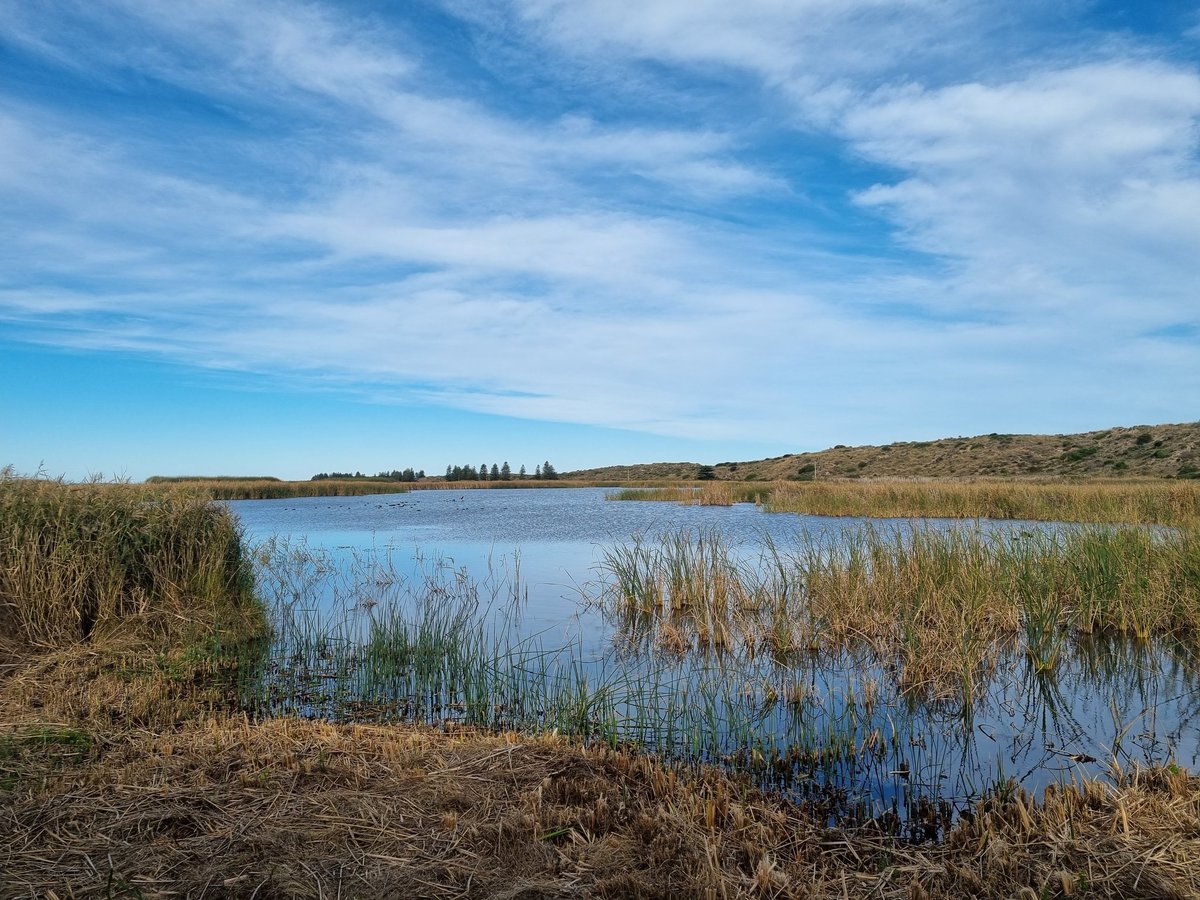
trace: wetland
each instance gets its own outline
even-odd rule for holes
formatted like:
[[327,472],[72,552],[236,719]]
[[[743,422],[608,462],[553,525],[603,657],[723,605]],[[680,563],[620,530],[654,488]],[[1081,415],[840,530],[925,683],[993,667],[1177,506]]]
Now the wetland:
[[961,812],[995,789],[1037,791],[1130,765],[1197,767],[1200,671],[1195,664],[1200,548],[1187,530],[984,519],[866,519],[763,512],[760,506],[614,502],[610,489],[426,491],[404,495],[233,502],[256,557],[258,583],[276,629],[264,677],[246,687],[246,704],[264,714],[286,713],[338,721],[405,722],[563,733],[617,747],[636,747],[674,765],[715,764],[808,806],[835,825],[874,823],[909,839],[941,838]]
[[[0,896],[807,897],[1190,897],[1200,892],[1200,778],[1196,778],[1196,659],[1199,570],[1195,486],[1169,482],[1124,486],[802,485],[673,487],[655,502],[621,502],[618,489],[443,491],[213,503],[213,491],[182,485],[78,484],[18,477],[4,470],[0,488]],[[848,514],[891,496],[894,506],[953,518],[855,518]],[[1033,513],[1023,520],[971,516],[980,503]],[[1066,513],[1084,509],[1102,521],[1127,508],[1129,524],[1081,524]],[[778,498],[843,516],[768,511]]]

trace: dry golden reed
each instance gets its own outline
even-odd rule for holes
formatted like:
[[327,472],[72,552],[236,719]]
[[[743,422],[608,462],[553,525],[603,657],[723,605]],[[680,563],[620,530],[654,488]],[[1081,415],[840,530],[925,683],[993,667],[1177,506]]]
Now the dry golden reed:
[[739,502],[760,502],[767,511],[826,516],[876,518],[981,518],[1121,524],[1185,524],[1200,521],[1200,482],[1168,480],[1067,482],[895,480],[865,481],[838,480],[834,481],[784,481],[769,483],[717,482],[625,489],[610,494],[610,499],[667,501],[689,504],[727,505]]
[[939,844],[908,844],[868,828],[848,832],[827,828],[782,798],[760,793],[711,769],[689,774],[669,770],[645,756],[604,747],[585,748],[559,738],[391,727],[341,726],[279,718],[255,724],[220,718],[161,733],[133,732],[106,740],[101,752],[64,753],[65,734],[11,735],[47,751],[25,761],[42,769],[4,794],[5,841],[0,843],[3,896],[505,897],[862,898],[979,897],[1187,898],[1200,893],[1200,779],[1175,771],[1131,771],[1110,784],[1092,780],[1051,789],[1040,803],[1007,785],[985,797]]

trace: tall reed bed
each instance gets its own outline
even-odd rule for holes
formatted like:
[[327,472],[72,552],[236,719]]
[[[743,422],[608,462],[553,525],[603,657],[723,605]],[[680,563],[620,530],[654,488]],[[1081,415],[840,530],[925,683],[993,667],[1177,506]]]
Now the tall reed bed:
[[170,478],[158,477],[147,483],[159,486],[175,486],[218,500],[279,499],[334,496],[359,496],[409,492],[412,483],[381,481],[324,479],[316,481],[283,481],[273,478],[194,478],[182,477]]
[[611,493],[608,499],[660,501],[707,505],[727,505],[738,502],[761,503],[767,511],[813,515],[882,518],[982,518],[1124,524],[1183,524],[1200,521],[1200,483],[1189,481],[1094,481],[1083,483],[1056,483],[1005,481],[823,481],[756,483],[727,481],[640,488],[627,488]]
[[646,487],[630,487],[609,493],[607,500],[673,502],[691,505],[727,506],[743,502],[763,502],[770,497],[773,489],[767,485],[740,482],[707,481],[694,484]]
[[221,618],[262,617],[253,593],[252,571],[243,556],[239,528],[227,510],[211,504],[207,497],[186,489],[122,484],[70,484],[54,480],[18,478],[8,469],[0,473],[0,603],[26,640],[46,646],[61,646],[119,629],[135,628],[158,634],[179,634],[189,626],[208,627]]
[[984,518],[1126,524],[1183,524],[1200,521],[1200,484],[1188,481],[1094,482],[1070,484],[1003,481],[956,482],[942,481],[909,482],[893,481],[880,482],[777,482],[765,504],[769,511],[835,516]]

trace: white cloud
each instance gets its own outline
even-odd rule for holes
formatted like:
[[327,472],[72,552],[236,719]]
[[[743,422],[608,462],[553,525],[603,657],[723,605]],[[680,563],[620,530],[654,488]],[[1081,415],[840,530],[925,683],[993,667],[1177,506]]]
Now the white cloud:
[[[522,25],[533,27],[567,56],[618,57],[682,64],[709,73],[714,65],[755,74],[770,88],[784,92],[809,122],[826,123],[859,94],[863,80],[876,80],[923,65],[957,65],[969,44],[994,20],[994,9],[969,0],[744,0],[735,4],[720,0],[651,0],[634,4],[598,0],[517,0],[512,4]],[[464,15],[479,15],[478,10],[462,3],[452,4]]]
[[844,129],[859,153],[904,173],[896,183],[877,185],[859,194],[860,202],[877,207],[895,219],[907,241],[920,249],[960,261],[977,298],[1014,312],[1065,299],[1071,311],[1149,321],[1187,313],[1200,255],[1200,170],[1195,155],[1200,109],[1200,75],[1163,64],[1114,63],[1038,73],[1016,82],[995,85],[967,84],[932,91],[915,88],[881,92],[845,118]]
[[[1093,65],[1025,67],[1025,74],[932,86],[895,77],[914,57],[951,56],[978,7],[964,2],[553,3],[519,2],[513,16],[568,55],[631,57],[696,70],[718,65],[753,75],[833,145],[894,174],[873,187],[847,181],[845,190],[924,255],[916,260],[886,244],[858,257],[803,246],[813,226],[799,221],[770,229],[723,205],[729,198],[795,201],[798,191],[745,153],[755,137],[681,117],[654,125],[584,113],[502,111],[462,92],[426,61],[407,36],[325,6],[228,3],[173,6],[133,1],[75,8],[79,26],[108,36],[126,26],[138,40],[85,42],[71,64],[100,81],[120,85],[132,69],[197,95],[238,124],[203,149],[161,131],[14,102],[0,106],[0,198],[21,223],[6,246],[0,320],[10,332],[71,345],[127,350],[488,412],[704,437],[750,437],[812,444],[957,431],[970,416],[996,430],[1060,428],[1152,417],[1155,399],[1200,391],[1200,352],[1140,335],[1196,318],[1193,293],[1200,246],[1195,140],[1200,94],[1196,73],[1180,64],[1111,61]],[[55,27],[25,10],[0,27],[44,58],[68,56]],[[785,146],[795,132],[770,124],[771,139]],[[1040,421],[1031,421],[1029,397],[1038,396]]]

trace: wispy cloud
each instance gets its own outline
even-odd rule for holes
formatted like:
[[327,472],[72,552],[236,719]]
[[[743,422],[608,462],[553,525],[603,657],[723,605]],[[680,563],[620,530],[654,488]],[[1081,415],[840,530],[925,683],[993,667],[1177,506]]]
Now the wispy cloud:
[[0,88],[0,202],[4,202],[0,329],[23,339],[146,354],[482,412],[712,438],[749,437],[813,444],[986,428],[1037,429],[1178,416],[1178,396],[1200,391],[1194,288],[1200,251],[1200,188],[1196,152],[1200,75],[1191,61],[1075,45],[1069,58],[1014,36],[1034,5],[1012,7],[997,25],[993,9],[967,0],[614,4],[533,0],[487,7],[447,4],[462,43],[432,47],[421,20],[349,14],[333,4],[113,2],[4,7],[0,35],[30,69],[75,85],[72,103],[32,83]]
[[959,261],[976,297],[1009,311],[1031,311],[1058,304],[1060,313],[1125,318],[1132,324],[1189,311],[1192,279],[1200,251],[1200,169],[1195,158],[1196,124],[1200,117],[1200,74],[1164,64],[1113,63],[1039,72],[1012,83],[959,85],[932,91],[911,87],[881,92],[846,116],[844,130],[859,153],[904,173],[896,182],[876,184],[858,194],[859,202],[879,208],[900,226],[902,238],[918,249]]

